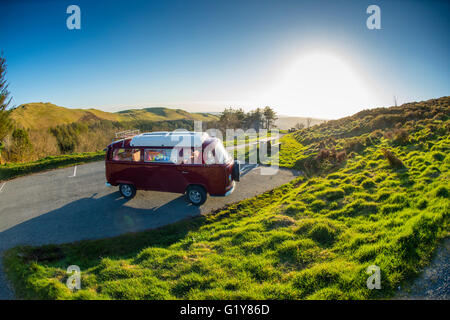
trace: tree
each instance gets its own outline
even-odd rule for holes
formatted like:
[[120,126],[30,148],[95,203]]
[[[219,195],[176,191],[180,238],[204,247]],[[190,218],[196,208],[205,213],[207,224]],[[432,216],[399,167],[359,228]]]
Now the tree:
[[231,128],[235,129],[237,128],[241,128],[245,119],[245,113],[243,109],[242,108],[238,109],[234,109],[230,107],[231,108],[225,108],[225,109],[220,116],[219,122],[219,126],[223,129]]
[[275,122],[278,118],[276,115],[276,113],[271,107],[267,106],[263,109],[264,121],[265,119],[265,125],[266,129],[270,129],[273,125],[274,127]]
[[257,108],[257,109],[248,113],[247,114],[244,122],[246,128],[252,128],[256,131],[259,132],[260,129],[263,123],[263,114],[261,108]]
[[299,123],[296,124],[295,127],[296,130],[300,130],[304,128],[305,126],[305,124],[299,122]]
[[27,130],[21,129],[15,129],[12,134],[12,144],[8,151],[9,156],[9,160],[16,162],[26,161],[30,159],[33,151],[33,147],[29,138]]
[[10,93],[7,89],[8,85],[6,81],[6,75],[7,69],[6,60],[0,55],[0,163],[1,161],[1,155],[2,143],[5,138],[10,132],[12,128],[12,122],[9,116],[11,111],[6,110],[11,101],[11,98],[8,99]]

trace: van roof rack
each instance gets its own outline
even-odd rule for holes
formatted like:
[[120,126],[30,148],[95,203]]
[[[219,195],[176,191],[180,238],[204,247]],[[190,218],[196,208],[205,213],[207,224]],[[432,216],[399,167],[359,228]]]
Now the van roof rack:
[[136,130],[127,130],[115,133],[115,138],[116,140],[129,138],[140,134],[140,130],[138,129],[134,129]]
[[204,141],[210,137],[207,133],[203,132],[177,131],[168,132],[154,132],[144,133],[134,136],[130,142],[130,146],[138,146],[161,147],[201,147]]

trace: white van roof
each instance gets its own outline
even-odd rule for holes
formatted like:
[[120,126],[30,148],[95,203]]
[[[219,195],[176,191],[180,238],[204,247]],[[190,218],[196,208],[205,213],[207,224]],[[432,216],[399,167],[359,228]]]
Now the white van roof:
[[181,147],[201,147],[204,141],[209,138],[209,134],[202,132],[176,131],[172,132],[157,132],[143,133],[139,135],[133,137],[130,142],[130,146],[143,147],[141,146],[156,147],[172,147],[176,146]]

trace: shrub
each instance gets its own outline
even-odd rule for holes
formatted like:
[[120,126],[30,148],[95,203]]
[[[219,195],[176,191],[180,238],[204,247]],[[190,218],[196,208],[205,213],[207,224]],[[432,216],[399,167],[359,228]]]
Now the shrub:
[[7,153],[9,161],[14,162],[20,162],[29,160],[32,157],[33,147],[31,142],[27,131],[22,129],[15,129],[12,134],[12,144],[9,148]]
[[384,156],[388,161],[392,168],[403,168],[405,167],[403,163],[394,153],[389,150],[385,149],[382,149],[383,154]]
[[409,134],[406,130],[402,129],[395,129],[393,133],[392,142],[396,145],[404,145],[408,143],[410,139]]

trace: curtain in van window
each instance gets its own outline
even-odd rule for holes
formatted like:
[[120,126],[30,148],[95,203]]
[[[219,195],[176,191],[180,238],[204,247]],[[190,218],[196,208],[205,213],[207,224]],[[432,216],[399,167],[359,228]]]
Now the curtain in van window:
[[145,149],[144,154],[144,161],[147,162],[170,162],[177,163],[179,150],[175,149]]
[[120,149],[115,149],[113,152],[113,156],[112,160],[115,161],[128,161],[139,162],[140,160],[140,156],[141,154],[140,149],[126,149],[122,148]]

